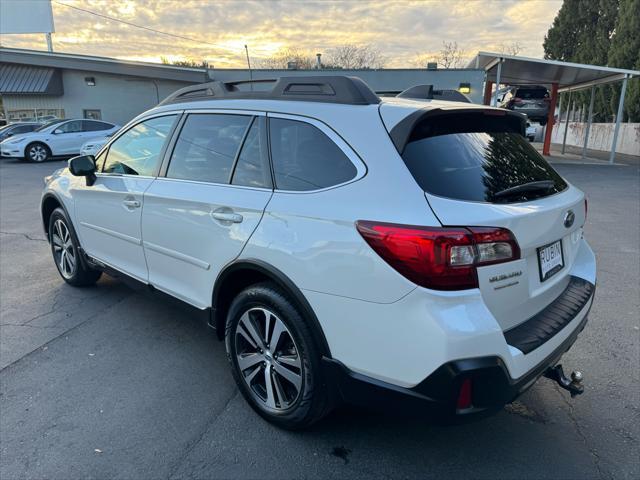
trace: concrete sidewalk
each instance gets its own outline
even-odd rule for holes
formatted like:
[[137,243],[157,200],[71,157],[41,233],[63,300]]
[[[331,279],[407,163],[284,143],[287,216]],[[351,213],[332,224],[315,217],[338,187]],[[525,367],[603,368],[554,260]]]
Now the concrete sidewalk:
[[[562,148],[562,144],[551,144],[551,155],[547,157],[552,163],[591,164],[609,165],[609,152],[596,150],[587,149],[586,157],[582,159],[582,147],[566,145],[565,154],[561,154]],[[616,153],[615,161],[614,165],[623,165],[640,166],[640,156]],[[542,152],[543,144],[540,142],[535,142],[531,144],[540,152]]]

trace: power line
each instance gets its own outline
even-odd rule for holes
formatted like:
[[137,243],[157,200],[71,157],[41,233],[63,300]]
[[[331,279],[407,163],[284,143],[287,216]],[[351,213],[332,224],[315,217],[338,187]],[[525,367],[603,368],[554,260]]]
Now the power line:
[[72,5],[62,2],[56,0],[52,0],[53,3],[86,13],[112,21],[122,23],[137,28],[163,35],[202,44],[232,51],[236,51],[235,48],[214,44],[193,38],[162,31],[117,18]]

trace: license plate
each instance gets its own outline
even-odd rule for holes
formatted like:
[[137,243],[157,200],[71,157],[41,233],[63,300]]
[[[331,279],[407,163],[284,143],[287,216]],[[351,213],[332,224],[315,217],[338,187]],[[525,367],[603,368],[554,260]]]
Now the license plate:
[[542,282],[546,280],[562,269],[564,266],[562,244],[561,239],[550,244],[544,246],[537,249],[539,264],[540,281]]

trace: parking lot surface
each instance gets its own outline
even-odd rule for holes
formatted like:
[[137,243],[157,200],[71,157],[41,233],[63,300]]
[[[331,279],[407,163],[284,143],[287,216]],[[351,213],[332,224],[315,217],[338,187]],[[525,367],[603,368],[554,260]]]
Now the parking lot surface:
[[589,195],[589,213],[586,234],[598,257],[598,289],[589,324],[563,360],[566,370],[580,369],[585,375],[586,394],[573,399],[545,378],[500,414],[476,423],[453,427],[434,427],[423,421],[344,407],[308,431],[293,433],[276,429],[252,412],[237,390],[227,367],[224,345],[211,335],[196,314],[128,287],[105,275],[95,288],[75,289],[64,284],[56,270],[41,228],[38,209],[43,176],[64,165],[61,161],[35,165],[2,159],[0,169],[0,479],[120,478],[135,479],[184,478],[531,478],[640,478],[640,187],[637,166],[557,165],[557,170]]

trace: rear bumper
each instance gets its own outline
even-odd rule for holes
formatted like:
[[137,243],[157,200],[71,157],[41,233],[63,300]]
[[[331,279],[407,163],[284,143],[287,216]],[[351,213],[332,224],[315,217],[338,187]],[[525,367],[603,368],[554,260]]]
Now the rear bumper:
[[[498,411],[506,404],[511,402],[533,385],[545,372],[548,368],[557,364],[561,357],[575,342],[578,336],[585,327],[596,287],[589,283],[588,298],[576,318],[578,324],[566,328],[574,328],[560,344],[527,372],[518,378],[512,378],[504,361],[499,356],[488,356],[452,361],[441,366],[420,383],[410,388],[394,385],[350,370],[338,360],[323,358],[323,364],[325,377],[334,390],[334,395],[341,401],[373,408],[377,410],[400,412],[404,414],[417,415],[442,423],[453,423],[481,418]],[[472,389],[472,406],[459,411],[456,406],[462,383],[467,379],[471,379]]]
[[[454,361],[444,364],[415,387],[406,388],[391,384],[351,371],[340,362],[332,359],[324,358],[323,363],[325,377],[334,390],[334,394],[340,401],[388,412],[398,412],[402,414],[415,415],[441,423],[456,423],[479,419],[497,412],[506,404],[511,402],[533,385],[545,372],[548,368],[557,364],[561,357],[574,343],[587,322],[588,316],[585,314],[579,325],[551,354],[520,378],[512,379],[504,362],[497,356],[480,357]],[[472,382],[472,407],[457,411],[456,404],[462,383],[470,378]]]

